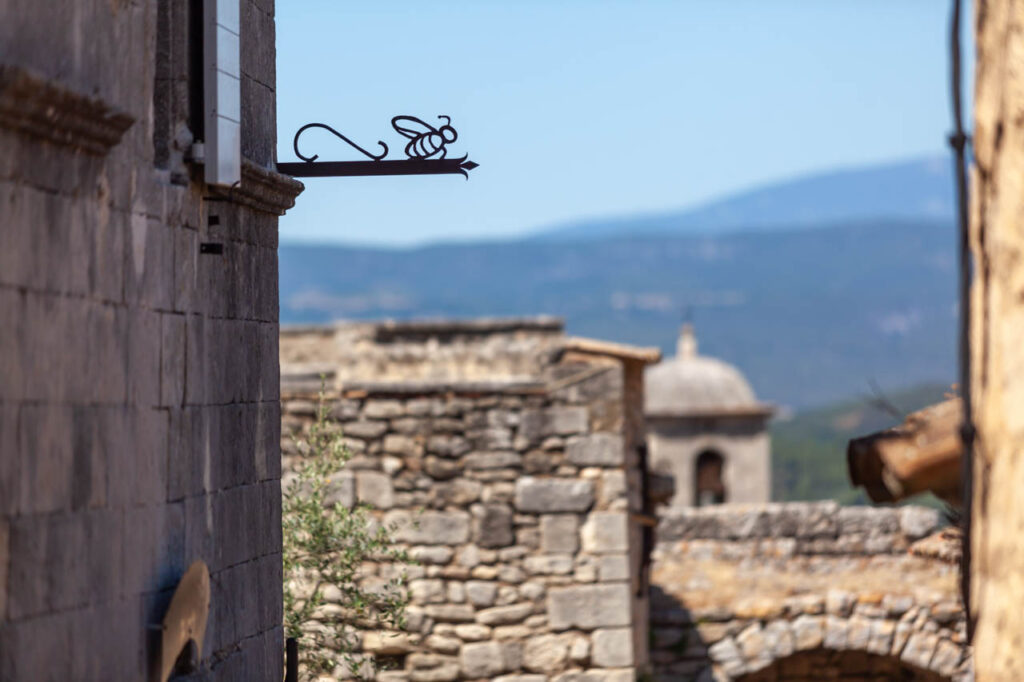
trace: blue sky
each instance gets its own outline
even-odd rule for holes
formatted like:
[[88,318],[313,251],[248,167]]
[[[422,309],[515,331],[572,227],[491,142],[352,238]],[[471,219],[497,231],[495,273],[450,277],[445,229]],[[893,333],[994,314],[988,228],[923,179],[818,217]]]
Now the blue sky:
[[[297,205],[281,220],[281,240],[405,245],[436,241],[509,238],[568,221],[688,207],[739,190],[817,171],[942,153],[949,126],[946,43],[948,3],[937,0],[467,0],[345,0],[289,0],[277,4],[279,161],[293,161],[292,136],[303,123],[326,122],[370,149],[381,138],[400,155],[403,141],[389,126],[392,115],[411,114],[430,120],[447,113],[461,136],[450,150],[480,163],[467,182],[459,176],[310,179]],[[313,131],[303,136],[303,151],[338,160],[358,158],[326,133]]]

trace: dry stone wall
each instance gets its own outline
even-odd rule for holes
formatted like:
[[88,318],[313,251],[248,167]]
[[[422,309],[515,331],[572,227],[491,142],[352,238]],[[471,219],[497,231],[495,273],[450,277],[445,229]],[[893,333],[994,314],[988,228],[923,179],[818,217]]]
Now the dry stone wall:
[[916,507],[890,508],[841,507],[830,502],[670,510],[661,520],[652,581],[652,664],[657,680],[735,680],[769,682],[830,679],[857,680],[905,679],[929,681],[973,679],[963,608],[957,591],[957,569],[954,564],[908,554],[908,548],[940,527],[936,511]]
[[[397,526],[395,538],[420,564],[407,568],[412,596],[408,632],[400,634],[366,632],[362,639],[362,652],[387,659],[399,669],[380,673],[379,679],[421,681],[495,679],[507,682],[574,681],[626,682],[646,660],[646,603],[640,553],[640,533],[630,515],[640,509],[637,460],[626,404],[627,375],[642,369],[616,361],[567,363],[551,369],[559,383],[463,385],[361,388],[347,382],[345,391],[330,398],[330,413],[341,429],[354,456],[335,483],[335,499],[349,506],[358,500],[370,504],[380,521]],[[302,432],[312,420],[315,404],[307,392],[284,396],[284,432]],[[398,568],[389,564],[365,565],[365,583],[388,580]],[[285,471],[299,454],[286,436],[283,442]]]

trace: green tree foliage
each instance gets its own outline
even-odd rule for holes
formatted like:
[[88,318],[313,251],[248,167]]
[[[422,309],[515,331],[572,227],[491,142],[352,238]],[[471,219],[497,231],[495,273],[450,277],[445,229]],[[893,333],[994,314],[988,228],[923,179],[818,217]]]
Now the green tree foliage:
[[391,528],[376,522],[366,504],[350,508],[328,501],[329,493],[351,456],[336,425],[329,421],[322,389],[316,416],[306,437],[295,439],[302,457],[283,493],[284,625],[286,636],[299,639],[300,670],[305,680],[321,674],[331,674],[339,664],[355,674],[372,670],[375,663],[359,655],[360,630],[402,630],[405,625],[405,610],[410,598],[404,571],[385,585],[367,589],[361,586],[359,579],[364,562],[383,562],[400,566],[412,563],[406,553],[394,547]]

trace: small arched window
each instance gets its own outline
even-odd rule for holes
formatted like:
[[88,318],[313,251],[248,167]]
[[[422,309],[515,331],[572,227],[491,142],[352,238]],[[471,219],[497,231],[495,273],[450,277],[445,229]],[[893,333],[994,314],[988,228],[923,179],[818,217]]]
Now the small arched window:
[[694,505],[699,506],[707,506],[724,503],[726,499],[726,491],[723,478],[724,462],[723,456],[714,450],[705,450],[697,456],[695,470],[695,486]]

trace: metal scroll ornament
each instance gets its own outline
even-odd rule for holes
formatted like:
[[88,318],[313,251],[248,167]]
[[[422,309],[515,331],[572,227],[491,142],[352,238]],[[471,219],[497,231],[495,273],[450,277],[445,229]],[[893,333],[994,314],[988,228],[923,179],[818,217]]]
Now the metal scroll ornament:
[[[448,116],[438,116],[444,121],[438,126],[433,126],[416,117],[403,115],[392,118],[391,123],[395,131],[408,140],[404,150],[407,158],[388,160],[389,146],[382,141],[376,142],[381,151],[376,154],[361,146],[330,126],[322,123],[310,123],[300,127],[293,140],[293,150],[302,163],[278,163],[278,171],[297,177],[348,177],[393,175],[460,174],[468,179],[468,172],[479,165],[465,156],[448,159],[448,145],[455,142],[459,137]],[[319,154],[305,155],[299,149],[299,137],[311,128],[319,128],[330,132],[368,159],[353,161],[318,161]]]

